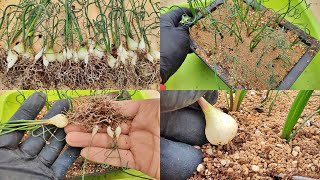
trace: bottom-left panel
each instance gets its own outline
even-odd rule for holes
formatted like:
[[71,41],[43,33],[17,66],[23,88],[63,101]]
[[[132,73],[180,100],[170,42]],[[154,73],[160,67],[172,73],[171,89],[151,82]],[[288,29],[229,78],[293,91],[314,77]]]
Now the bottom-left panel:
[[96,91],[90,90],[64,90],[32,91],[0,91],[0,179],[63,179],[67,178],[76,179],[117,179],[121,178],[138,179],[160,179],[160,96],[158,91],[139,91],[133,90],[129,91],[119,90]]

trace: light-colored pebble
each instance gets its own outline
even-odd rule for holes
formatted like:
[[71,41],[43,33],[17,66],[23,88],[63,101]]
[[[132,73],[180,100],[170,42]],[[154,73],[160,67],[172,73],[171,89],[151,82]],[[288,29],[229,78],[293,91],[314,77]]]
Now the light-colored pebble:
[[197,171],[200,172],[206,171],[205,170],[205,168],[203,164],[199,164],[197,167]]
[[296,146],[292,149],[295,151],[300,152],[301,148],[298,146]]
[[292,154],[294,157],[298,156],[299,152],[295,151],[294,149],[292,152]]
[[254,172],[259,172],[260,169],[259,166],[255,165],[252,165],[251,168]]
[[297,167],[298,161],[292,161],[292,165],[295,169]]

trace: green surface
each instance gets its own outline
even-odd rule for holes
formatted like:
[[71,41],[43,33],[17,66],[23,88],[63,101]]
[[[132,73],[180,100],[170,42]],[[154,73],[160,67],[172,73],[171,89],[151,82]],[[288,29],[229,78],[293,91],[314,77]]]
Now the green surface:
[[[16,111],[20,107],[20,103],[24,102],[24,97],[27,98],[35,92],[34,90],[29,90],[27,91],[8,91],[0,96],[0,121],[4,122],[9,120],[9,119]],[[125,172],[119,171],[111,172],[106,174],[91,176],[86,177],[85,179],[90,180],[103,180],[107,179],[114,180],[133,180],[137,179],[141,180],[140,176],[141,177],[149,178],[141,172],[134,170],[130,169],[128,170],[122,170]],[[81,96],[85,96],[95,94],[99,94],[107,92],[115,92],[111,90],[109,91],[101,91],[79,90],[75,91],[68,90],[70,91],[59,91],[60,94],[65,93],[69,96],[73,98]],[[128,91],[132,96],[132,100],[148,99],[152,98],[150,91]],[[41,91],[47,94],[48,101],[52,101],[59,100],[59,97],[57,91]],[[134,177],[138,175],[140,177]]]
[[[168,90],[175,90],[204,89],[202,90],[211,89],[226,89],[227,87],[222,81],[216,78],[215,73],[211,71],[209,67],[204,63],[196,56],[193,54],[187,57],[185,61],[177,72],[170,78],[166,84]],[[296,81],[290,89],[306,89],[304,90],[320,89],[320,54],[319,52],[310,64]],[[313,14],[309,8],[302,15],[295,23],[300,23],[307,24],[311,35],[316,38],[320,40],[320,23]],[[289,1],[285,0],[270,0],[264,4],[265,6],[273,9],[278,10],[285,5]],[[305,7],[300,5],[299,8],[302,11]],[[178,6],[187,6],[187,4],[182,4]],[[291,18],[286,18],[289,20]]]

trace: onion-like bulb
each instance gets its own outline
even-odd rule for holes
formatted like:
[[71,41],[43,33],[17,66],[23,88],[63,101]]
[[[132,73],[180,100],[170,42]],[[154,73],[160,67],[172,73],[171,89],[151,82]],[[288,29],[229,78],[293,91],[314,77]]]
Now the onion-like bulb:
[[11,50],[9,50],[8,53],[6,60],[8,64],[7,65],[7,71],[10,71],[8,70],[14,66],[14,65],[18,60],[18,54],[17,54]]
[[67,46],[67,48],[63,50],[63,55],[65,59],[70,60],[71,60],[73,56],[73,52],[71,48],[71,51]]
[[35,61],[37,61],[42,57],[44,52],[46,48],[47,47],[43,47],[36,55],[35,57]]
[[59,128],[63,128],[67,126],[68,125],[68,121],[67,117],[63,114],[59,114],[51,118],[46,121],[47,124],[51,124],[54,125]]
[[127,40],[128,49],[132,51],[136,51],[138,49],[139,43],[135,41],[131,38],[130,38],[128,35]]
[[80,61],[84,61],[86,65],[87,63],[88,65],[89,58],[89,54],[88,50],[84,47],[81,47],[78,52],[78,57]]
[[236,135],[238,127],[238,125],[236,121],[230,115],[226,114],[219,110],[215,108],[203,98],[199,98],[198,102],[202,109],[205,115],[206,123],[205,133],[208,140],[211,144],[218,145],[224,145],[229,143]]
[[152,49],[149,53],[155,60],[160,60],[160,52]]
[[152,63],[154,63],[154,57],[149,53],[148,52],[146,59],[147,57],[147,61],[148,60]]
[[115,58],[110,54],[106,57],[108,58],[107,61],[109,67],[114,68],[118,66],[118,60]]
[[62,52],[56,54],[57,61],[61,63],[65,62],[66,59],[65,58]]
[[126,60],[128,57],[128,53],[125,48],[124,48],[122,44],[121,44],[118,49],[117,52],[119,61],[123,63],[125,65],[127,64]]
[[80,62],[79,61],[77,50],[76,52],[74,49],[73,54],[73,61],[76,63]]
[[146,46],[144,38],[142,37],[139,43],[138,50],[138,51],[142,52],[146,52]]
[[18,42],[17,45],[14,46],[13,49],[16,53],[17,52],[18,55],[21,55],[25,53],[25,47],[23,42]]
[[27,48],[24,54],[23,55],[24,58],[29,59],[33,59],[34,57],[34,53],[32,49],[31,48]]
[[56,58],[54,50],[52,48],[48,49],[44,54],[44,58],[45,56],[47,60],[49,62],[55,62],[56,60]]
[[94,50],[93,55],[99,59],[102,59],[104,55],[104,49],[99,45],[97,45]]

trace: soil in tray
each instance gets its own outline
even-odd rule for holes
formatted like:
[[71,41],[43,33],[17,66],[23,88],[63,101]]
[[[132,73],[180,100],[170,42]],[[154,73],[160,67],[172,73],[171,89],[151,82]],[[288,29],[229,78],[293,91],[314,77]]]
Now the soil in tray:
[[[210,144],[206,144],[200,147],[203,153],[203,163],[198,166],[198,170],[190,179],[258,179],[274,179],[281,174],[289,178],[294,175],[298,175],[307,177],[320,178],[320,132],[319,123],[320,115],[314,116],[296,135],[290,143],[286,143],[280,136],[280,132],[292,103],[298,91],[285,91],[289,94],[290,99],[284,94],[280,95],[276,101],[270,116],[267,116],[269,104],[263,108],[259,108],[262,100],[266,96],[266,91],[252,91],[247,94],[238,112],[228,112],[238,121],[239,127],[237,135],[230,144],[218,147]],[[313,96],[303,112],[301,117],[298,122],[298,125],[319,106],[319,98]],[[218,101],[214,106],[218,108],[226,108],[225,98],[220,94]]]
[[[307,45],[301,42],[299,38],[295,32],[284,29],[274,22],[270,23],[267,28],[263,33],[263,37],[257,46],[250,52],[250,43],[258,33],[259,31],[254,32],[248,36],[247,29],[244,24],[240,22],[240,18],[236,17],[236,23],[241,30],[241,35],[243,42],[239,41],[234,34],[230,35],[230,30],[223,28],[223,25],[217,24],[223,36],[223,39],[212,25],[212,20],[209,15],[199,21],[197,24],[192,27],[190,32],[192,38],[196,43],[198,47],[195,52],[212,67],[219,65],[223,70],[217,70],[219,75],[226,80],[228,84],[236,89],[272,89],[276,88],[286,75],[307,50]],[[219,22],[223,23],[230,27],[235,24],[233,18],[229,17],[236,15],[225,4],[221,4],[217,9],[212,12],[213,17]],[[258,23],[258,27],[262,27],[270,19],[274,19],[275,14],[271,11],[267,10],[260,20],[253,14],[258,12],[250,8],[247,23],[254,19],[253,24]],[[261,10],[259,14],[264,13]]]

